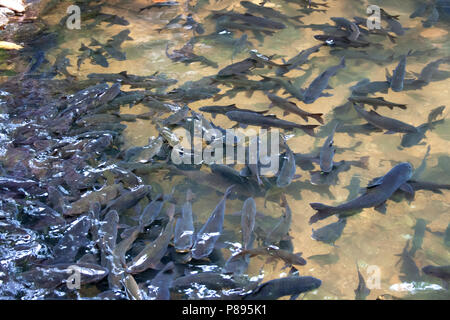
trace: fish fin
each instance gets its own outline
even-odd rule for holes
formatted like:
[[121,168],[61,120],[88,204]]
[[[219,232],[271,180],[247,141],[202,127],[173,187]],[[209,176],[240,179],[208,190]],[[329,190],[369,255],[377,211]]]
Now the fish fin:
[[313,118],[317,121],[322,124],[324,124],[324,120],[322,119],[323,113],[316,113],[318,114],[313,114],[309,116]]
[[310,224],[312,224],[320,220],[322,220],[334,214],[333,211],[334,208],[320,203],[310,203],[310,205],[313,209],[317,211],[317,213],[310,218],[309,223]]
[[286,116],[290,114],[288,111],[284,111],[283,114],[283,116]]
[[408,199],[414,199],[415,195],[415,192],[411,185],[407,183],[405,183],[401,185],[399,189],[403,191],[408,194]]
[[304,115],[300,117],[306,122],[308,122],[308,116]]
[[240,123],[239,126],[244,129],[245,129],[249,126],[246,124],[245,124]]
[[239,175],[243,177],[247,177],[251,176],[251,172],[249,168],[248,167],[247,165],[246,167],[245,167],[241,170],[239,174],[241,174]]
[[380,213],[385,214],[386,214],[386,201],[384,202],[379,205],[375,207],[373,208]]
[[366,188],[369,189],[375,187],[379,185],[383,182],[383,177],[379,177],[374,179],[370,182],[369,183]]
[[384,134],[388,135],[398,133],[392,130],[389,130],[384,133]]
[[307,134],[314,137],[315,135],[314,129],[319,126],[316,125],[305,125],[300,128]]
[[333,95],[334,94],[328,93],[321,93],[320,97],[332,97]]

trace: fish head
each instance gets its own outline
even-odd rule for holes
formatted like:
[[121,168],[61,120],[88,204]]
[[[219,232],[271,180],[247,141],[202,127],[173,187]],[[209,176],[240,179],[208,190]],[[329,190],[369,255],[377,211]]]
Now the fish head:
[[410,179],[412,175],[413,171],[413,166],[408,162],[404,162],[397,165],[396,168],[400,177],[406,181]]

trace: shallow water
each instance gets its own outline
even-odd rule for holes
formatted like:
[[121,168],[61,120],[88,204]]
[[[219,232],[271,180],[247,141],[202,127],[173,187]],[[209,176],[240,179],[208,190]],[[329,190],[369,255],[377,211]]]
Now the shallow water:
[[[308,263],[298,269],[301,275],[310,275],[322,280],[322,287],[305,295],[304,299],[354,299],[358,283],[357,264],[366,281],[375,275],[379,277],[379,286],[372,288],[368,300],[386,294],[413,299],[448,299],[449,295],[439,279],[424,276],[417,282],[404,280],[401,274],[399,256],[408,240],[413,238],[416,219],[425,219],[428,223],[422,246],[415,254],[414,260],[419,269],[427,265],[450,265],[450,250],[445,245],[442,235],[450,222],[450,197],[448,189],[441,194],[418,190],[413,201],[387,201],[387,214],[383,215],[371,208],[349,218],[343,233],[334,246],[313,240],[311,236],[312,228],[316,229],[338,220],[334,217],[310,226],[307,221],[315,213],[308,203],[317,202],[333,205],[344,202],[350,193],[347,187],[355,177],[362,188],[376,177],[382,176],[397,163],[407,161],[417,168],[425,155],[427,147],[431,147],[426,168],[420,180],[448,184],[448,156],[450,132],[448,119],[426,134],[426,138],[418,145],[407,148],[400,148],[402,133],[388,135],[378,132],[350,135],[340,132],[335,133],[334,142],[337,149],[354,147],[359,141],[363,144],[336,155],[335,160],[355,160],[368,155],[369,163],[366,169],[353,166],[348,171],[340,172],[338,185],[315,189],[310,189],[310,173],[297,167],[297,173],[302,176],[284,191],[293,215],[289,234],[292,239],[294,252],[302,252]],[[71,65],[67,70],[81,80],[91,73],[117,73],[126,70],[129,74],[148,75],[158,72],[178,81],[169,91],[185,82],[216,74],[221,69],[231,63],[232,48],[209,41],[201,41],[195,45],[194,53],[206,57],[220,65],[217,69],[194,63],[188,65],[172,62],[165,54],[166,43],[170,43],[170,49],[180,49],[193,35],[193,31],[181,29],[156,31],[178,14],[187,12],[184,4],[176,8],[147,10],[138,14],[137,9],[150,3],[143,1],[110,1],[102,7],[102,12],[122,16],[131,23],[127,26],[100,24],[94,29],[87,29],[82,22],[82,30],[51,27],[59,33],[60,41],[57,46],[48,50],[46,57],[52,63],[62,49],[69,49]],[[333,109],[344,104],[351,93],[350,88],[363,78],[385,81],[385,69],[392,71],[397,65],[399,56],[413,50],[438,49],[430,54],[408,57],[407,72],[418,74],[427,63],[450,55],[449,20],[441,19],[433,28],[423,28],[421,18],[409,19],[416,6],[416,1],[371,1],[394,15],[400,15],[399,22],[409,30],[393,44],[384,36],[371,36],[382,48],[373,46],[364,49],[369,55],[387,57],[394,53],[393,61],[377,63],[360,59],[346,59],[346,67],[330,80],[332,97],[322,97],[308,105],[293,99],[298,106],[310,112],[324,113],[325,126],[320,127],[315,139],[296,130],[287,142],[295,153],[311,153],[319,150],[334,125],[329,122],[337,118],[344,122],[357,118],[352,108],[339,114]],[[408,110],[379,108],[377,112],[416,126],[426,123],[430,110],[449,103],[449,80],[432,82],[420,90],[375,94],[391,101],[407,104]],[[295,29],[296,22],[286,22],[287,28],[276,32],[273,36],[265,36],[262,44],[249,32],[250,49],[256,49],[267,56],[276,55],[288,59],[303,50],[319,44],[312,36],[323,32],[306,28]],[[167,172],[162,170],[142,177],[145,182],[163,190],[167,195],[175,185],[182,190],[191,188],[196,197],[193,207],[196,230],[203,224],[222,197],[202,181],[191,181],[182,176],[175,176],[170,180],[162,180]],[[110,59],[108,68],[91,64],[88,58],[78,71],[77,58],[81,44],[88,44],[93,37],[103,43],[112,36],[128,28],[133,41],[125,41],[122,47],[127,56],[125,61]],[[327,13],[314,12],[302,18],[303,25],[331,23],[330,17],[366,16],[366,1],[328,1]],[[233,244],[240,241],[240,219],[231,214],[242,209],[242,199],[227,200],[222,253],[226,259],[234,249]],[[201,106],[236,104],[239,108],[265,110],[270,103],[262,92],[257,91],[250,97],[240,92],[233,99],[225,98],[215,102],[211,99],[196,101],[187,105],[196,112]],[[126,122],[123,149],[146,145],[150,137],[159,135],[153,121],[139,119],[135,122]],[[312,67],[312,72],[302,87],[305,87],[326,68],[338,64],[340,57],[330,55],[330,47],[324,47],[303,66],[304,70],[295,70],[286,75],[290,78],[300,77]],[[215,22],[208,17],[210,10],[232,9],[244,13],[238,1],[202,1],[198,9],[193,11],[195,20],[203,24],[206,35],[215,32]],[[282,269],[283,263],[273,264],[256,257],[251,259],[247,274],[257,276],[262,271],[265,281],[285,276],[289,269]],[[265,198],[259,195],[255,200],[258,211],[275,218],[281,217],[282,209],[278,203],[269,200],[265,208]],[[68,4],[64,1],[43,19],[51,26],[56,26],[65,13]],[[275,0],[266,4],[288,15],[296,14],[297,5]],[[231,128],[235,123],[219,114],[216,119],[205,113],[205,117],[223,128]],[[122,107],[121,113],[141,114],[148,111],[148,107],[139,104],[131,108]],[[304,123],[297,115],[284,116],[280,109],[274,107],[270,112],[285,120]],[[13,64],[3,63],[1,70],[8,65],[18,72],[23,70],[26,62],[18,57]],[[94,296],[99,289],[88,285],[81,295]],[[317,255],[328,255],[330,262],[307,258]],[[246,58],[249,54],[244,51],[234,57],[233,62]],[[266,67],[257,71],[271,76],[272,71]],[[440,70],[450,71],[449,64],[442,64]],[[237,31],[234,36],[238,38],[243,34]],[[348,123],[364,123],[363,119]],[[223,94],[227,87],[220,86]],[[205,165],[202,171],[209,172]],[[355,185],[352,194],[358,191]],[[259,80],[257,75],[250,79]]]

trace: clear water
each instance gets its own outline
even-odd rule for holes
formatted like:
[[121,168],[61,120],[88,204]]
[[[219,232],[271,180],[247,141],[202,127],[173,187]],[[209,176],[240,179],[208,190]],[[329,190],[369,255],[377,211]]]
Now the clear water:
[[[350,217],[341,237],[333,246],[311,239],[312,227],[316,229],[337,220],[333,217],[312,226],[307,223],[314,212],[308,203],[319,202],[332,205],[346,201],[349,195],[348,186],[353,178],[357,178],[362,188],[372,179],[383,175],[397,162],[408,161],[415,167],[419,166],[429,145],[431,149],[421,180],[448,184],[448,156],[450,132],[449,123],[446,119],[432,131],[428,131],[421,144],[408,148],[400,148],[401,134],[386,135],[382,133],[356,134],[352,137],[344,133],[337,132],[334,139],[337,149],[349,148],[360,142],[359,146],[337,154],[335,160],[356,160],[365,156],[369,157],[368,169],[354,167],[339,174],[339,183],[329,187],[329,192],[308,188],[310,173],[297,167],[297,171],[302,177],[285,191],[293,215],[290,233],[295,252],[302,252],[308,263],[299,269],[300,275],[310,275],[322,280],[322,287],[306,295],[304,299],[354,299],[358,282],[357,263],[366,281],[371,275],[366,267],[375,266],[379,271],[380,287],[372,289],[368,299],[388,294],[398,297],[433,299],[449,297],[440,280],[426,276],[419,282],[402,281],[398,255],[413,236],[416,219],[421,218],[429,222],[422,246],[415,255],[414,260],[418,267],[450,264],[450,250],[445,245],[442,235],[450,221],[449,209],[450,199],[448,191],[438,194],[427,191],[417,191],[414,201],[388,201],[386,216],[367,208],[360,214]],[[185,82],[216,74],[221,69],[231,63],[232,48],[205,40],[195,45],[194,52],[218,63],[219,68],[204,67],[198,63],[187,65],[172,62],[165,54],[166,43],[170,43],[171,49],[180,48],[192,37],[192,31],[180,29],[156,31],[178,14],[187,12],[184,4],[174,8],[147,10],[138,14],[138,8],[148,5],[149,1],[108,1],[101,11],[122,16],[131,23],[127,26],[100,24],[94,29],[71,30],[55,28],[61,37],[61,44],[47,52],[47,58],[52,63],[61,50],[67,48],[72,66],[67,70],[79,79],[84,79],[89,73],[117,73],[125,70],[130,74],[147,75],[159,72],[179,81],[175,87]],[[332,97],[324,97],[309,105],[296,101],[298,106],[308,111],[324,113],[325,124],[337,117],[344,121],[354,117],[351,113],[335,114],[332,109],[345,103],[351,92],[349,88],[364,78],[385,81],[385,69],[392,71],[397,65],[399,56],[412,50],[426,50],[436,48],[432,53],[408,58],[407,72],[419,73],[426,64],[450,54],[448,20],[443,19],[431,28],[423,28],[421,18],[409,19],[416,6],[416,1],[371,1],[394,15],[400,15],[399,22],[409,30],[393,44],[384,36],[372,37],[384,48],[370,47],[364,49],[370,56],[389,57],[393,52],[396,56],[392,61],[376,63],[361,59],[347,59],[346,67],[330,80]],[[375,94],[388,100],[407,104],[408,110],[380,108],[379,113],[418,126],[426,122],[429,112],[435,107],[449,104],[449,80],[432,82],[421,90]],[[265,37],[263,44],[248,33],[252,48],[268,56],[275,55],[288,59],[301,51],[319,43],[312,37],[323,32],[306,28],[295,29],[296,23],[286,22],[287,28]],[[210,191],[211,181],[189,181],[183,176],[176,176],[171,180],[161,180],[167,172],[163,170],[143,177],[146,183],[158,185],[168,194],[175,185],[182,184],[191,187],[196,197],[193,208],[196,227],[203,223],[220,200],[222,195]],[[110,59],[108,68],[91,64],[88,59],[77,71],[77,58],[81,44],[88,44],[93,37],[103,43],[112,36],[128,28],[133,39],[121,45],[128,57],[124,62]],[[314,12],[302,18],[303,25],[331,23],[330,17],[342,17],[365,16],[366,1],[330,1],[326,13]],[[243,92],[231,99],[225,98],[216,103],[211,99],[190,103],[189,107],[196,111],[202,106],[215,104],[226,105],[235,103],[239,108],[265,110],[270,103],[264,93],[256,91],[250,98]],[[126,123],[124,148],[145,145],[150,137],[158,134],[152,121],[138,120]],[[232,9],[244,13],[238,1],[203,1],[193,15],[205,27],[205,35],[215,32],[215,22],[208,17],[210,10]],[[320,128],[316,138],[297,133],[289,139],[288,143],[293,152],[310,153],[318,150],[332,129],[326,125]],[[313,70],[303,86],[308,84],[325,69],[338,63],[340,58],[330,54],[330,48],[324,46],[304,67]],[[285,276],[288,271],[281,262],[277,264],[268,263],[256,257],[251,259],[248,274],[256,277],[263,267],[264,281]],[[235,243],[240,241],[240,220],[231,218],[231,213],[241,210],[243,201],[228,199],[224,229],[230,232],[224,237]],[[268,201],[265,208],[265,197],[255,197],[258,211],[275,218],[281,216],[282,210],[278,203]],[[68,4],[63,2],[43,19],[50,25],[56,25],[64,15]],[[265,4],[289,15],[297,14],[297,5],[275,0]],[[137,105],[132,108],[122,107],[122,113],[140,114],[149,111],[144,105]],[[235,124],[224,116],[218,115],[214,123],[224,128],[229,128]],[[296,115],[283,116],[281,109],[273,108],[271,112],[286,120],[303,123]],[[14,65],[4,61],[2,66],[20,72],[24,67],[24,62],[19,59]],[[316,255],[327,255],[338,258],[328,262],[307,258]],[[294,79],[305,74],[305,70],[295,70],[286,75]],[[222,250],[225,257],[229,256],[234,246],[228,244]],[[88,286],[83,294],[93,296],[98,289]],[[234,57],[234,62],[244,59],[249,55],[244,51]],[[440,70],[450,71],[450,66],[442,63]],[[237,31],[234,37],[239,37],[243,34]],[[212,119],[209,114],[204,114],[207,119]]]

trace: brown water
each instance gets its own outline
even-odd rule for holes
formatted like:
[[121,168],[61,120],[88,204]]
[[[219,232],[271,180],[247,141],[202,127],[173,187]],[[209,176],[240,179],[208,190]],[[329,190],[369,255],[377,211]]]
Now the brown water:
[[[339,184],[328,188],[335,199],[330,199],[327,195],[302,188],[288,188],[286,196],[293,213],[290,235],[296,252],[302,252],[308,263],[299,269],[301,275],[310,275],[322,280],[322,286],[317,290],[307,294],[305,299],[354,299],[354,291],[358,284],[357,263],[366,281],[370,276],[366,268],[373,265],[380,269],[380,287],[371,291],[367,299],[374,299],[383,293],[400,297],[408,295],[429,298],[448,298],[439,279],[424,278],[424,282],[412,284],[417,290],[404,286],[404,290],[397,289],[401,283],[399,257],[408,239],[412,239],[417,218],[426,219],[430,231],[425,232],[422,248],[417,251],[414,260],[419,268],[429,264],[450,265],[450,252],[438,232],[444,232],[450,222],[450,196],[448,190],[439,195],[428,191],[418,191],[414,201],[388,201],[387,215],[383,215],[372,209],[366,209],[360,214],[350,217],[342,235],[335,247],[312,239],[308,219],[315,213],[308,203],[319,202],[331,205],[341,203],[349,197],[349,191],[345,188],[355,176],[363,187],[372,179],[384,175],[395,163],[407,161],[418,168],[429,144],[431,151],[422,180],[448,184],[448,156],[450,132],[449,121],[445,122],[432,131],[428,131],[422,144],[399,150],[401,134],[387,135],[375,132],[368,135],[356,134],[353,138],[344,133],[336,133],[334,140],[338,149],[351,147],[361,140],[361,146],[337,155],[335,160],[355,160],[366,155],[370,157],[368,169],[354,167],[339,174]],[[232,49],[206,41],[196,44],[194,52],[218,63],[219,69],[204,67],[197,63],[187,65],[172,62],[165,54],[166,43],[170,42],[172,48],[181,48],[192,36],[192,31],[181,29],[156,32],[178,13],[186,13],[183,5],[176,8],[148,10],[137,15],[137,9],[150,3],[142,1],[109,1],[102,11],[123,16],[130,22],[129,26],[109,26],[105,22],[93,30],[63,30],[64,41],[60,47],[49,52],[47,58],[52,62],[62,47],[71,50],[69,72],[82,79],[90,73],[114,73],[126,70],[130,74],[147,75],[159,72],[180,81],[177,85],[211,75],[231,63]],[[390,63],[377,64],[370,61],[347,59],[347,67],[330,80],[332,97],[324,97],[309,105],[296,101],[298,106],[308,111],[325,113],[325,123],[333,118],[333,109],[345,103],[351,92],[349,88],[361,79],[385,80],[385,68],[391,71],[397,66],[399,56],[411,50],[439,49],[434,54],[408,58],[407,71],[419,73],[427,63],[450,54],[448,23],[440,22],[432,28],[422,28],[421,19],[410,19],[409,15],[415,8],[415,1],[372,1],[394,15],[399,14],[403,28],[411,28],[393,44],[384,37],[376,37],[386,50],[395,52],[395,59]],[[382,114],[418,126],[427,121],[428,113],[437,106],[449,104],[449,80],[432,82],[421,90],[400,92],[376,93],[388,100],[407,104],[408,110],[382,108],[378,110]],[[287,28],[264,38],[264,43],[260,43],[249,33],[253,48],[268,56],[275,54],[289,59],[300,51],[319,44],[312,36],[322,32],[306,28],[296,29],[288,22]],[[76,65],[78,50],[82,43],[88,44],[93,36],[102,43],[124,29],[129,29],[134,40],[125,42],[122,47],[128,56],[126,61],[109,60],[110,66],[106,69],[86,61],[78,72]],[[328,1],[329,7],[326,13],[315,12],[302,18],[304,24],[332,24],[329,17],[342,17],[365,16],[366,1]],[[128,127],[124,132],[126,139],[125,147],[145,145],[150,137],[158,134],[151,121],[138,120],[134,123],[125,123]],[[331,130],[328,125],[319,130],[317,139],[298,132],[287,141],[293,152],[308,153],[318,150]],[[238,1],[213,1],[204,5],[194,15],[195,20],[203,23],[206,35],[215,31],[215,23],[207,17],[211,10],[229,9],[244,12]],[[197,199],[193,206],[194,218],[198,224],[203,223],[221,198],[217,193],[202,194],[202,190],[193,189]],[[263,110],[270,104],[264,93],[256,92],[250,98],[241,92],[233,99],[223,98],[217,104],[224,105],[234,103],[240,108]],[[313,57],[305,69],[314,68],[303,87],[307,86],[320,72],[339,62],[340,57],[329,55],[330,48],[325,47]],[[265,281],[285,275],[287,271],[282,269],[282,264],[266,264],[258,258],[252,259],[247,273],[257,276],[262,266]],[[144,177],[148,184],[158,183],[168,194],[174,185],[181,183],[193,184],[180,175],[163,182],[164,171]],[[277,218],[283,212],[278,204],[269,201],[265,209],[263,196],[255,198],[258,211]],[[292,16],[298,6],[278,0],[266,4]],[[65,12],[68,3],[63,3],[44,19],[51,24],[57,24]],[[234,231],[239,242],[240,226],[237,219],[226,219],[224,229]],[[307,257],[326,254],[337,255],[339,259],[328,264]],[[228,200],[226,211],[228,215],[241,209],[242,200]],[[220,114],[213,122],[225,129],[235,124]],[[123,108],[123,113],[139,114],[149,111],[144,105],[136,105],[131,109]],[[202,106],[216,104],[211,100],[202,100],[188,105],[196,112]],[[283,116],[282,111],[276,108],[271,111],[286,120],[302,122],[296,115]],[[310,174],[297,167],[297,174],[302,174],[300,181],[309,182]],[[382,49],[369,47],[364,50],[373,55],[384,54]],[[338,220],[334,217],[313,225],[315,229]],[[305,71],[295,70],[287,75],[292,78],[303,75]],[[248,57],[247,52],[242,52],[233,59],[238,61]],[[226,258],[230,255],[230,250],[226,248],[222,250]],[[439,70],[450,70],[450,66],[443,64]],[[212,119],[209,114],[205,114],[206,119]],[[242,35],[237,31],[235,38]]]

